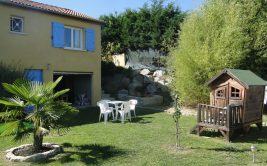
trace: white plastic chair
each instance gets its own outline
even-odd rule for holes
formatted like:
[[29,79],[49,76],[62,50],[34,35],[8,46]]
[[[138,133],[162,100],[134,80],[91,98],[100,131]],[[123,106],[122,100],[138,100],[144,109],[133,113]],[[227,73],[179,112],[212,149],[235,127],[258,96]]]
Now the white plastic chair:
[[130,119],[131,122],[131,116],[130,107],[130,103],[128,102],[123,102],[122,106],[121,106],[119,111],[118,109],[119,115],[120,113],[121,123],[125,123],[123,122],[127,119]]
[[130,106],[130,111],[134,112],[134,117],[136,117],[135,108],[138,102],[137,100],[133,99],[131,100],[129,100]]
[[111,114],[113,118],[114,121],[114,117],[113,108],[109,107],[108,108],[108,103],[101,101],[99,102],[97,102],[97,104],[100,108],[99,123],[103,114],[104,118],[104,122],[106,123],[108,119],[108,116]]

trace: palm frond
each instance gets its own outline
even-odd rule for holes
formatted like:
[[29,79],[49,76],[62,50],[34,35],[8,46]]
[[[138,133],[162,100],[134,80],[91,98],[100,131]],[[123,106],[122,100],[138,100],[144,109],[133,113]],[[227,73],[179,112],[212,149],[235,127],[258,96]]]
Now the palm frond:
[[5,90],[14,95],[19,97],[20,98],[24,100],[27,100],[29,96],[29,92],[30,92],[28,88],[27,87],[28,82],[23,80],[17,80],[12,84],[4,83],[2,84]]
[[34,129],[32,123],[26,122],[21,122],[19,125],[18,129],[14,137],[15,142],[16,141],[20,140],[24,138],[28,138],[26,137],[30,136],[30,133],[33,132]]
[[65,89],[57,92],[53,95],[53,99],[55,99],[64,94],[68,92],[70,89]]
[[60,76],[61,77],[57,78],[57,80],[53,82],[50,82],[45,85],[45,87],[47,90],[48,91],[53,91],[53,90],[58,84],[62,79],[64,77]]
[[19,97],[13,97],[15,98],[0,99],[0,104],[2,104],[8,107],[24,107],[24,102],[22,100],[21,101]]
[[21,122],[21,120],[18,120],[16,121],[4,123],[0,126],[0,136],[5,136],[14,135],[17,131]]
[[16,120],[22,118],[24,114],[23,110],[16,109],[12,109],[12,110],[7,109],[6,112],[1,112],[0,115],[0,119],[7,121],[14,120]]

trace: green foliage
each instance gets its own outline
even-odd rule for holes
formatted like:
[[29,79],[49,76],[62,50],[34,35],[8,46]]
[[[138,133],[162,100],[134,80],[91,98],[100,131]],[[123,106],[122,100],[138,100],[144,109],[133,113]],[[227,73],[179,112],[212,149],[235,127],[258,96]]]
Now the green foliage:
[[150,48],[163,51],[164,52],[168,52],[170,47],[174,46],[177,40],[178,36],[178,32],[180,28],[179,24],[182,22],[185,15],[179,8],[172,3],[170,3],[165,6],[163,4],[165,0],[153,0],[151,6],[144,4],[144,6],[138,10],[127,9],[126,11],[118,15],[117,14],[113,15],[113,14],[101,16],[100,19],[106,22],[106,23],[102,30],[102,41],[103,55],[107,55],[120,53],[124,53],[129,49],[134,51],[139,49],[140,50],[146,50]]
[[172,56],[169,61],[174,78],[172,89],[178,91],[183,104],[188,105],[194,105],[200,102],[208,102],[208,88],[205,83],[222,69],[227,68],[232,68],[249,69],[266,79],[267,67],[267,49],[266,45],[267,41],[267,31],[266,27],[267,23],[266,17],[267,15],[266,11],[267,1],[254,1],[246,0],[242,1],[236,0],[227,1],[223,0],[207,0],[200,10],[191,13],[186,19],[182,25],[180,34],[179,45],[177,48],[172,51]]
[[[12,83],[13,82],[17,79],[22,78],[23,78],[23,73],[20,69],[16,67],[11,65],[7,65],[2,62],[0,62],[0,82]],[[1,85],[0,87],[0,96],[6,96],[7,98],[8,94],[2,87]]]
[[0,136],[14,135],[15,140],[18,140],[32,133],[34,134],[34,138],[36,137],[40,138],[42,143],[43,136],[47,134],[50,129],[64,127],[63,119],[66,114],[75,113],[77,110],[68,103],[55,100],[59,97],[69,91],[69,89],[62,90],[54,93],[55,88],[62,78],[63,77],[59,77],[55,82],[51,82],[44,84],[40,82],[34,81],[20,80],[16,80],[13,84],[3,83],[3,86],[6,91],[14,95],[14,97],[8,98],[4,98],[0,100],[0,104],[5,105],[6,111],[0,114],[0,118],[6,122],[1,126],[0,131]]

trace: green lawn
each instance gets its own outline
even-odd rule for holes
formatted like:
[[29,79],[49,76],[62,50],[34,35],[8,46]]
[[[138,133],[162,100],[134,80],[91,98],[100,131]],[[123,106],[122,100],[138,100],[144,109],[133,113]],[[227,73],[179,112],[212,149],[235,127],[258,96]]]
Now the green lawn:
[[[176,151],[174,147],[175,143],[175,125],[171,116],[166,113],[149,109],[137,109],[138,117],[132,123],[127,122],[123,124],[116,122],[108,122],[105,126],[104,122],[98,123],[98,113],[96,109],[86,110],[82,110],[78,116],[74,120],[69,123],[73,126],[70,131],[59,137],[55,132],[45,138],[44,142],[56,143],[62,145],[64,149],[64,153],[53,158],[48,161],[41,163],[12,163],[5,160],[4,151],[9,148],[26,143],[31,143],[31,138],[15,143],[11,141],[11,137],[0,138],[0,149],[1,153],[0,161],[0,165],[67,165],[132,165],[136,166],[143,165],[162,165],[166,166],[179,165],[212,165],[267,165],[267,129],[265,126],[260,133],[254,125],[248,135],[239,136],[234,139],[232,143],[227,142],[218,134],[214,132],[206,132],[205,136],[199,137],[196,135],[189,134],[189,130],[194,126],[196,119],[193,117],[182,117],[181,122],[182,134],[181,143],[185,150]],[[250,146],[254,144],[260,149],[257,153],[257,164],[252,164],[252,155],[250,151]]]

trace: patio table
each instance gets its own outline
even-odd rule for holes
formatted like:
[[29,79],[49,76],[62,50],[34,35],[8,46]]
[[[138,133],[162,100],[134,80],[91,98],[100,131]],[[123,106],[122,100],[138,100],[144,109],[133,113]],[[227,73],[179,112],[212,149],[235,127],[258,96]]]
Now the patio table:
[[124,103],[122,102],[124,101],[108,101],[107,103],[115,106],[115,120],[117,120],[118,116],[118,112],[120,107],[118,106]]

